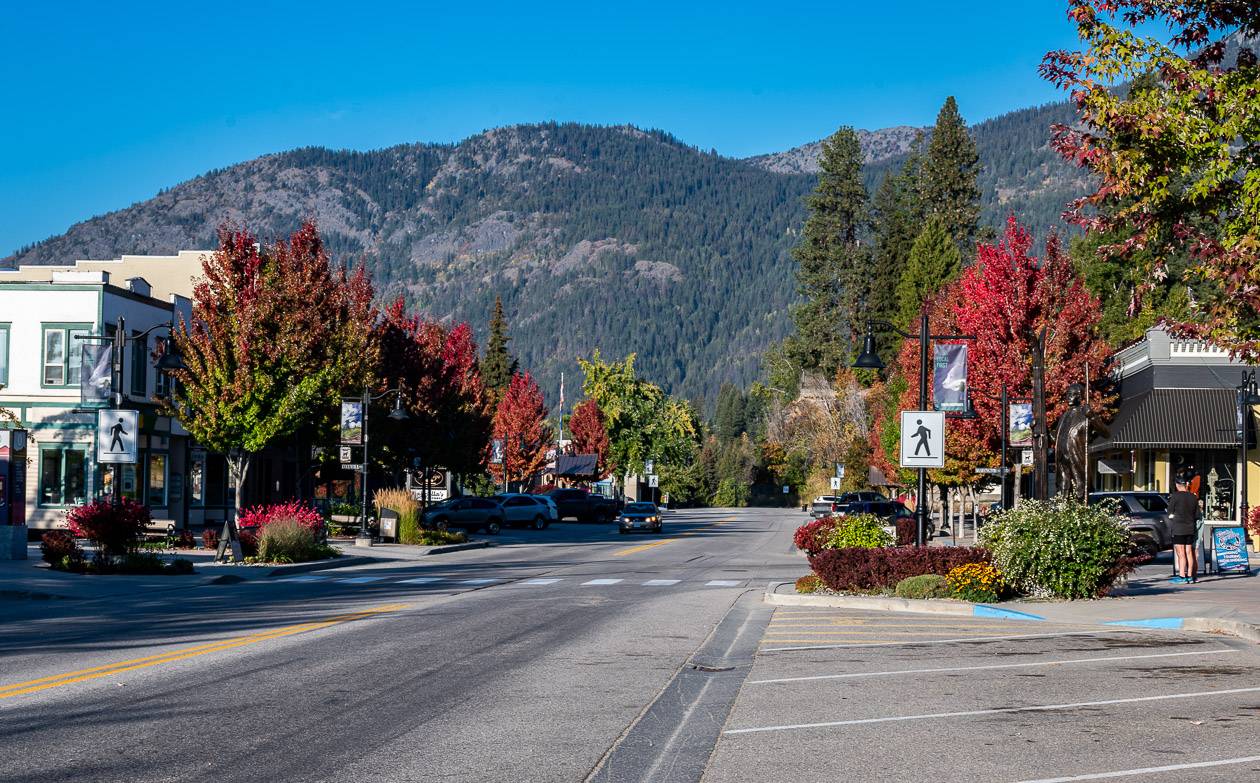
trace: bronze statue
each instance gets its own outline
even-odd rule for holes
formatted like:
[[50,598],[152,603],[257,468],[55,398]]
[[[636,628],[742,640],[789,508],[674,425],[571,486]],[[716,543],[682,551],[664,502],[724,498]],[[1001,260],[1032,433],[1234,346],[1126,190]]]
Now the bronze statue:
[[1109,427],[1091,418],[1088,402],[1084,400],[1084,388],[1079,384],[1072,384],[1067,391],[1068,409],[1060,418],[1057,424],[1055,440],[1055,463],[1058,480],[1058,493],[1084,501],[1088,492],[1087,471],[1088,449],[1087,434],[1091,426],[1102,436],[1110,435]]

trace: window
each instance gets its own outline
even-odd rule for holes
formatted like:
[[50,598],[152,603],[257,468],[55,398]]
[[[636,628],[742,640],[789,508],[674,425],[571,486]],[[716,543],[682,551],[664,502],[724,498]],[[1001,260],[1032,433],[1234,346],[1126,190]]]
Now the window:
[[168,455],[155,453],[148,456],[148,469],[146,499],[146,504],[151,507],[165,507],[167,503],[167,477]]
[[0,385],[9,385],[8,373],[9,335],[10,327],[10,323],[0,323]]
[[148,356],[147,343],[145,339],[133,337],[130,342],[131,348],[131,395],[139,397],[147,397]]
[[[165,398],[170,395],[170,390],[171,378],[164,372],[159,369],[156,372],[154,396]],[[159,354],[163,356],[172,348],[167,339],[168,338],[156,338],[155,346]]]
[[190,459],[188,485],[190,504],[197,507],[205,506],[205,490],[206,456],[204,452],[191,452]]
[[82,356],[82,339],[90,334],[90,327],[85,324],[44,324],[42,342],[43,369],[42,380],[44,386],[76,386],[80,384]]
[[41,449],[40,456],[39,489],[39,505],[44,506],[61,506],[81,504],[86,501],[88,466],[86,447],[73,447],[57,446]]
[[1146,511],[1151,512],[1167,512],[1168,506],[1164,498],[1160,495],[1146,494],[1139,494],[1134,496],[1135,501]]

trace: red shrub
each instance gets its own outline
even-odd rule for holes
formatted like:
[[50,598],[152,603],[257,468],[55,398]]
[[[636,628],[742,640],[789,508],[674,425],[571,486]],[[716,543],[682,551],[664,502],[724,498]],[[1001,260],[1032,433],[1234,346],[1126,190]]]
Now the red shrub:
[[252,507],[244,510],[237,522],[239,528],[256,528],[259,533],[267,525],[278,520],[291,520],[319,535],[324,527],[324,519],[320,512],[301,501],[294,500],[283,503]]
[[173,547],[177,549],[191,549],[195,548],[196,544],[195,538],[193,534],[190,530],[182,529],[174,536]]
[[202,533],[202,540],[204,548],[213,550],[217,549],[219,538],[219,533],[217,529],[209,527],[205,527]]
[[912,518],[898,517],[895,522],[896,534],[896,546],[907,546],[914,545],[917,541],[917,521]]
[[851,548],[819,551],[809,557],[812,569],[828,587],[836,591],[870,590],[894,586],[903,579],[924,574],[947,575],[952,568],[968,563],[989,562],[989,552],[983,548],[898,546],[889,548]]
[[824,517],[798,527],[794,536],[794,544],[796,548],[811,556],[822,551],[829,535],[836,524],[837,520],[831,517]]
[[147,507],[129,498],[124,498],[118,503],[104,498],[72,509],[66,516],[72,534],[93,541],[100,548],[100,554],[108,558],[124,555],[133,550],[151,521],[150,511]]
[[43,534],[41,538],[41,554],[44,561],[54,566],[59,566],[65,558],[69,557],[73,560],[82,558],[82,551],[74,537],[68,531],[54,530]]

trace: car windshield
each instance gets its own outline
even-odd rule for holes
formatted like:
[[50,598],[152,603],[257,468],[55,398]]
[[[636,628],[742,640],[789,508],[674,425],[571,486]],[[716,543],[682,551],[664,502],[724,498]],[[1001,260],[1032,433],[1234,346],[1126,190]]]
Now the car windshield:
[[651,503],[637,503],[626,504],[625,513],[652,513],[656,511],[655,506]]

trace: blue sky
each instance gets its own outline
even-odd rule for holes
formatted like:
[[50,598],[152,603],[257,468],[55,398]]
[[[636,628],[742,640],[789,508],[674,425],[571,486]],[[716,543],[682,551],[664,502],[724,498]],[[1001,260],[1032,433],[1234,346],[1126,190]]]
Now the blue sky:
[[863,128],[930,124],[945,95],[955,95],[969,122],[1062,97],[1037,76],[1036,67],[1046,50],[1076,45],[1062,0],[1014,0],[967,14],[965,5],[909,0],[874,2],[564,3],[252,3],[38,2],[13,0],[2,14],[6,42],[0,52],[0,255],[66,229],[76,221],[132,204],[203,171],[304,144],[367,149],[414,141],[450,142],[504,124],[556,119],[661,128],[698,147],[737,157],[779,150],[822,137],[844,123]]

